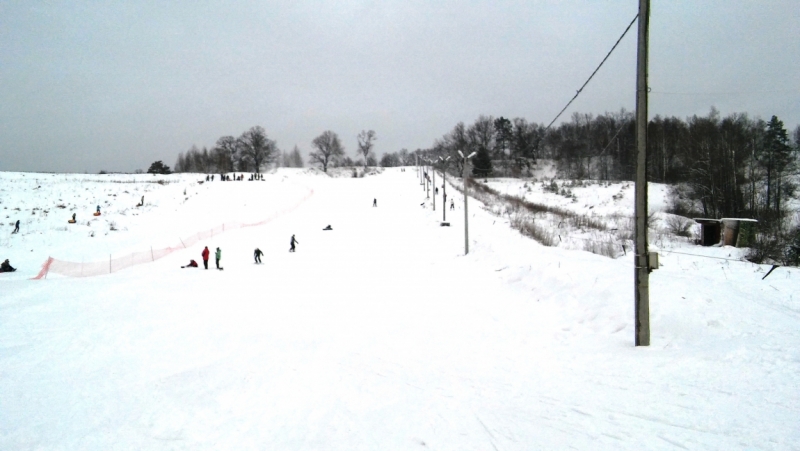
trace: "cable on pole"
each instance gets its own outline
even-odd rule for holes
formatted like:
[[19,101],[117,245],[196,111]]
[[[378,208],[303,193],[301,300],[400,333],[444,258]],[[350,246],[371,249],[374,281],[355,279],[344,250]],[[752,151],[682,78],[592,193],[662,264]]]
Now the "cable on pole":
[[615,49],[620,42],[630,29],[638,17],[638,12],[633,19],[611,49],[603,59],[598,66],[581,87],[574,96],[567,104],[558,114],[545,129],[546,132],[553,124],[563,113],[579,95],[593,77]]

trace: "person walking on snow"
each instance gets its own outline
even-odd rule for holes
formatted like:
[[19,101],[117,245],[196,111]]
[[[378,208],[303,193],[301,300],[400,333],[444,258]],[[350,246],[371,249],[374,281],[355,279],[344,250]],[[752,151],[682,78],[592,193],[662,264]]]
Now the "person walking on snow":
[[255,263],[259,264],[262,263],[260,258],[263,254],[263,252],[258,248],[256,248],[254,252],[254,255]]
[[215,257],[216,269],[221,269],[219,263],[220,265],[221,255],[221,251],[219,247],[216,248]]
[[204,266],[204,267],[207,271],[208,268],[209,253],[210,254],[208,247],[206,246],[202,252],[201,255],[203,260]]
[[15,228],[12,234],[18,233],[19,231],[20,222],[18,219],[15,224]]
[[454,208],[454,201],[455,200],[451,199],[450,204],[450,210],[454,210],[455,206]]
[[377,207],[377,200],[376,197],[373,201],[373,207]]
[[289,251],[291,252],[295,252],[295,244],[299,244],[299,241],[297,241],[294,234],[293,234],[290,241],[290,246],[291,246]]

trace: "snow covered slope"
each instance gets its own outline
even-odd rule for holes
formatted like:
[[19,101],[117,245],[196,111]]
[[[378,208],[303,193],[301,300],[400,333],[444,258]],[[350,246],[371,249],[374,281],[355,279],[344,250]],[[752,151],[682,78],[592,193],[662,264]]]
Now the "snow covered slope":
[[[470,254],[463,256],[463,200],[451,189],[458,210],[445,212],[451,227],[441,227],[441,202],[433,212],[413,169],[394,169],[364,178],[333,178],[310,171],[282,169],[260,181],[199,183],[199,176],[97,176],[0,173],[0,211],[4,215],[0,258],[9,258],[20,271],[0,276],[0,450],[226,449],[359,450],[392,449],[489,450],[796,449],[800,439],[800,298],[800,273],[781,267],[761,281],[768,267],[741,262],[731,248],[702,249],[710,258],[687,255],[701,249],[662,254],[662,268],[651,274],[651,347],[633,348],[633,259],[612,259],[580,251],[544,247],[510,229],[505,221],[470,203]],[[264,225],[230,230],[149,263],[98,277],[30,279],[49,256],[69,261],[92,261],[169,244],[225,222],[251,223],[269,219]],[[179,268],[207,247],[221,247],[223,271]],[[253,264],[253,248],[264,250],[263,265]],[[9,235],[15,218],[23,219],[20,235]],[[287,252],[292,233],[299,241],[296,254]],[[89,219],[99,203],[104,215]],[[79,224],[65,224],[74,210]],[[144,193],[145,206],[135,208]]]

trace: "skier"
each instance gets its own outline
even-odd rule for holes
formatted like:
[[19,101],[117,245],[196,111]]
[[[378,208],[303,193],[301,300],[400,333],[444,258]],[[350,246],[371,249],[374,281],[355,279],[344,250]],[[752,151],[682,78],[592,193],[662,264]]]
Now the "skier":
[[454,208],[454,201],[455,200],[451,199],[450,204],[450,210],[454,210],[455,206]]
[[377,207],[377,200],[376,197],[373,201],[373,207]]
[[215,257],[216,269],[221,269],[219,263],[220,263],[221,255],[221,251],[219,247],[216,248]]
[[208,261],[210,252],[209,251],[207,245],[202,252],[201,254],[203,261],[205,270],[206,269],[207,271],[208,267]]
[[254,255],[255,263],[259,263],[258,264],[262,263],[261,258],[261,257],[263,254],[263,252],[258,248],[256,248],[254,252]]
[[12,272],[16,271],[16,268],[11,267],[11,266],[8,259],[6,259],[6,260],[1,263],[3,264],[0,264],[0,272]]
[[15,228],[12,234],[18,233],[19,231],[20,222],[18,219],[15,224]]
[[290,241],[290,246],[291,246],[289,251],[291,252],[295,252],[295,244],[299,244],[299,241],[297,241],[294,234],[293,234]]

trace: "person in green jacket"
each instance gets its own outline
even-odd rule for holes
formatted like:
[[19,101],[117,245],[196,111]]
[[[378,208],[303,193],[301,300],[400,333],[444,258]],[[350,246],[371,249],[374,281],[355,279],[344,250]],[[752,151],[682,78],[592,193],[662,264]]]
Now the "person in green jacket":
[[220,266],[221,255],[221,251],[219,247],[217,247],[216,250],[215,254],[216,266],[217,269],[221,269]]

